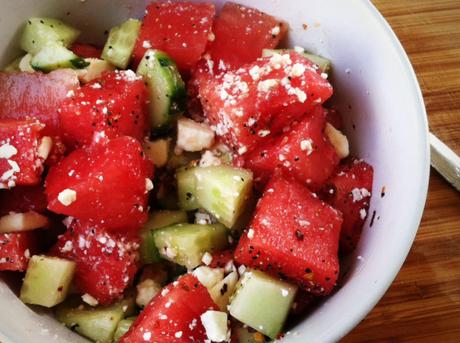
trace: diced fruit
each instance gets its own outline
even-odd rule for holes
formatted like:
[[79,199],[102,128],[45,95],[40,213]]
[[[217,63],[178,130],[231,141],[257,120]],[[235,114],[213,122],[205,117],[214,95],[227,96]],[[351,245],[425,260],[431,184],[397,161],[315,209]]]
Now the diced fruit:
[[202,207],[215,216],[218,221],[231,228],[243,211],[252,191],[252,173],[245,170],[228,166],[212,166],[204,168],[199,167],[195,169],[196,185],[196,191],[198,202]]
[[327,122],[324,131],[325,135],[329,141],[334,147],[336,151],[338,157],[341,159],[348,157],[349,153],[349,145],[347,137],[340,131],[338,130],[332,125]]
[[63,323],[68,327],[98,343],[112,343],[113,337],[119,323],[124,317],[132,314],[133,304],[132,299],[126,299],[110,306],[100,307],[91,307],[75,299],[69,299],[71,300],[58,306],[55,313],[57,320]]
[[111,233],[101,227],[74,220],[64,235],[60,236],[51,252],[57,256],[71,260],[76,263],[76,272],[74,282],[78,291],[83,294],[88,294],[95,298],[99,304],[108,304],[122,297],[124,291],[131,283],[138,269],[138,250],[139,244],[137,239]]
[[230,298],[233,294],[235,292],[238,280],[238,272],[234,271],[229,273],[225,278],[213,286],[209,291],[211,296],[214,301],[219,307],[221,311],[227,311],[227,307],[229,303]]
[[189,151],[193,152],[198,151],[209,148],[214,144],[214,132],[207,125],[202,123],[198,123],[190,119],[186,118],[182,118],[178,120],[177,135],[177,146],[185,151]]
[[230,332],[228,329],[228,316],[226,312],[208,310],[200,316],[201,321],[205,329],[208,340],[214,342],[221,342],[228,341],[230,337]]
[[136,304],[140,307],[142,308],[146,306],[154,297],[161,290],[162,286],[160,283],[158,283],[151,279],[147,279],[140,281],[136,286],[137,293],[136,300]]
[[62,100],[79,86],[79,82],[75,72],[71,70],[57,70],[48,74],[36,73],[0,73],[0,118],[7,119],[24,120],[30,118],[34,118],[46,125],[42,134],[53,137],[60,134],[60,122],[57,110]]
[[19,70],[23,72],[33,72],[35,71],[32,66],[31,63],[32,57],[34,57],[30,54],[27,54],[23,57],[22,57],[19,63]]
[[340,238],[340,248],[341,252],[348,253],[352,251],[356,246],[359,240],[364,222],[368,214],[369,205],[371,196],[373,180],[373,167],[363,161],[355,160],[341,166],[331,178],[321,192],[323,199],[337,209],[343,213],[343,223]]
[[25,271],[31,256],[37,249],[37,237],[34,232],[26,232],[22,233],[0,234],[0,271],[8,270],[13,271]]
[[34,185],[39,183],[43,168],[44,159],[40,155],[39,149],[42,139],[42,133],[43,125],[33,120],[16,121],[8,120],[0,120],[0,188],[11,188],[17,185]]
[[230,314],[243,323],[259,331],[273,339],[279,334],[290,309],[297,290],[297,287],[256,270],[252,270],[245,273],[237,286],[237,290],[231,300],[230,307]]
[[258,146],[261,142],[269,140],[293,122],[299,120],[314,107],[323,103],[332,95],[332,87],[327,80],[323,79],[312,63],[296,52],[282,55],[277,54],[270,57],[261,58],[252,64],[248,64],[235,71],[232,71],[215,76],[210,75],[200,78],[199,93],[205,116],[215,131],[217,135],[222,137],[237,154],[242,155]]
[[6,233],[21,232],[28,231],[40,228],[44,228],[49,225],[49,221],[47,217],[38,213],[33,211],[22,213],[16,213],[12,212],[8,214],[4,215],[0,217],[0,233]]
[[87,59],[97,59],[101,58],[102,51],[103,50],[99,48],[90,44],[74,43],[68,48],[78,56]]
[[317,188],[325,183],[336,168],[339,162],[339,158],[334,147],[326,138],[323,132],[326,124],[325,119],[325,114],[321,107],[317,107],[313,112],[308,114],[302,121],[293,125],[288,132],[256,148],[256,149],[244,156],[245,162],[244,166],[254,172],[255,177],[260,184],[265,184],[273,173],[276,168],[281,168],[293,176],[300,182],[314,188]]
[[147,220],[147,202],[148,194],[146,180],[152,176],[152,167],[143,155],[141,146],[135,139],[128,137],[120,137],[107,142],[102,141],[89,147],[75,150],[58,164],[50,169],[45,182],[48,201],[48,209],[54,212],[92,221],[96,223],[103,223],[104,227],[124,230],[137,229]]
[[184,167],[177,170],[176,174],[178,193],[178,197],[179,207],[183,210],[188,211],[198,209],[200,206],[198,202],[197,193],[197,182],[195,174],[197,168],[192,168]]
[[136,317],[129,317],[125,319],[122,319],[118,324],[115,332],[113,337],[113,341],[116,342],[125,334],[127,333],[133,323],[136,319]]
[[25,25],[20,42],[21,48],[28,53],[35,54],[39,52],[44,46],[50,42],[58,42],[64,46],[68,46],[76,40],[81,32],[57,19],[33,17],[28,19]]
[[212,260],[210,264],[209,263],[209,267],[214,268],[224,268],[227,264],[228,263],[233,260],[234,251],[230,250],[225,250],[223,251],[215,252],[212,256]]
[[209,3],[176,2],[165,2],[155,1],[148,5],[139,36],[134,51],[134,60],[138,64],[148,49],[152,48],[164,51],[174,60],[182,71],[188,71],[200,59],[207,46],[212,27],[215,10],[214,5]]
[[106,61],[101,59],[93,58],[85,58],[85,60],[89,65],[82,69],[77,70],[78,79],[84,84],[85,84],[99,78],[106,72],[110,72],[116,69],[115,67]]
[[206,287],[209,291],[218,283],[223,280],[224,276],[224,270],[221,268],[212,268],[205,266],[200,266],[194,270],[192,274],[199,280],[202,285]]
[[169,56],[162,52],[157,50],[147,50],[137,69],[137,74],[143,77],[147,85],[149,92],[149,97],[150,124],[154,130],[161,130],[169,127],[174,121],[183,111],[185,107],[184,103],[186,95],[185,86],[175,63]]
[[124,70],[129,64],[131,57],[141,25],[141,21],[134,19],[129,19],[119,26],[113,27],[110,32],[108,39],[104,47],[102,54],[103,59]]
[[0,191],[0,215],[5,215],[11,212],[21,213],[26,212],[33,211],[38,213],[42,213],[46,211],[47,201],[43,185],[36,186],[19,186],[7,191]]
[[78,90],[70,97],[64,100],[59,109],[63,139],[69,146],[79,146],[91,143],[101,137],[115,138],[121,136],[131,136],[141,141],[147,134],[148,130],[147,105],[147,90],[142,80],[136,77],[133,71],[117,71],[106,73],[100,78],[92,81]]
[[338,252],[338,245],[342,219],[341,214],[330,206],[320,200],[303,185],[295,181],[276,175],[267,186],[263,195],[258,204],[255,214],[248,231],[241,237],[235,252],[235,260],[239,263],[247,266],[266,271],[271,274],[292,280],[307,291],[319,295],[325,295],[331,292],[336,283],[339,269]]
[[154,241],[154,230],[164,227],[179,223],[188,222],[187,213],[183,211],[173,211],[163,210],[152,213],[140,233],[141,240],[140,253],[142,262],[149,264],[159,261],[160,257],[159,253]]
[[286,33],[287,29],[287,25],[271,16],[252,8],[247,7],[227,1],[214,24],[213,30],[215,37],[208,50],[214,63],[215,70],[236,69],[247,63],[251,63],[261,56],[263,48],[275,48]]
[[154,235],[155,243],[162,257],[169,260],[186,267],[192,269],[200,265],[204,253],[224,249],[228,243],[227,239],[228,231],[225,227],[219,224],[211,225],[187,224],[179,224],[155,230]]
[[66,48],[60,43],[51,41],[49,42],[33,56],[30,62],[34,70],[46,72],[49,72],[56,69],[73,68],[80,69],[85,67],[89,64],[83,60],[85,59],[80,58],[76,55],[70,50]]
[[207,338],[204,328],[200,320],[200,316],[208,310],[218,310],[217,306],[213,302],[206,288],[191,274],[183,276],[163,289],[146,307],[137,318],[127,333],[120,339],[118,343],[138,343],[142,342],[153,343],[179,343],[204,342]]
[[168,161],[171,139],[158,139],[154,141],[146,140],[143,143],[143,147],[147,158],[157,167],[161,167],[165,166]]
[[75,270],[75,262],[59,258],[36,255],[30,259],[27,270],[20,293],[20,298],[24,303],[40,305],[47,307],[52,307],[64,301],[67,295]]
[[[298,51],[300,53],[306,58],[310,60],[313,63],[317,65],[322,72],[327,73],[331,70],[331,64],[332,64],[330,60],[321,56],[302,51],[304,49],[300,48],[300,51]],[[289,53],[293,49],[265,49],[261,52],[263,57],[271,56],[275,54]],[[297,48],[293,50],[297,51]]]

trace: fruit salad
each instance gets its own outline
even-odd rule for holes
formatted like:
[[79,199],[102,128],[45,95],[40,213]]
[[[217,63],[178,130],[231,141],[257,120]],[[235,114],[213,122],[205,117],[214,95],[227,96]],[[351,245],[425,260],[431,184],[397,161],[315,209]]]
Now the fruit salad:
[[328,77],[333,65],[328,59],[307,52],[304,47],[279,46],[288,33],[288,23],[255,9],[229,2],[217,13],[213,3],[153,2],[147,5],[144,18],[130,18],[108,31],[105,46],[91,45],[79,39],[81,31],[57,19],[44,17],[27,18],[19,43],[24,53],[0,72],[0,272],[17,275],[23,282],[18,294],[23,303],[50,308],[56,319],[87,339],[101,343],[263,342],[280,338],[297,318],[334,291],[340,280],[340,260],[356,248],[369,208],[373,178],[373,166],[351,154],[348,139],[342,131],[348,119],[329,104],[334,91]]

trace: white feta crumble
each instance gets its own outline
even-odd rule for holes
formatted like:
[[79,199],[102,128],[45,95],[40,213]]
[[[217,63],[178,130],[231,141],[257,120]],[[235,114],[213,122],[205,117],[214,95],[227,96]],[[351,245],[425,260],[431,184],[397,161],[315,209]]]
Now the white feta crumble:
[[305,49],[304,48],[299,46],[295,46],[294,48],[295,52],[299,53],[300,54],[304,53],[305,51]]
[[259,92],[268,92],[274,87],[278,84],[278,80],[274,79],[266,79],[268,80],[261,81],[258,83],[258,87],[257,88]]
[[299,77],[303,75],[305,71],[305,67],[304,65],[299,63],[295,63],[292,67],[292,68],[290,72],[289,76],[294,77]]
[[84,302],[91,306],[96,306],[98,305],[98,301],[94,297],[87,293],[86,293],[81,296],[81,297]]
[[271,34],[275,36],[279,34],[280,32],[280,26],[276,25],[278,26],[273,27],[270,32]]
[[68,252],[72,251],[73,247],[73,245],[72,241],[66,241],[66,242],[62,248],[60,249],[62,253],[63,252]]
[[152,48],[151,42],[147,40],[144,40],[142,44],[142,47],[148,49]]
[[267,136],[271,133],[270,130],[259,130],[257,134],[259,134],[257,135],[261,137],[265,137]]
[[228,317],[227,313],[219,311],[213,311],[209,310],[200,316],[201,321],[205,329],[207,337],[210,341],[217,342],[222,342],[226,341],[229,335],[228,325],[227,323]]
[[146,178],[145,181],[146,193],[152,190],[153,190],[154,186],[152,181],[150,180],[152,179]]
[[247,147],[245,146],[243,146],[238,149],[238,154],[241,155],[242,155],[247,152]]
[[363,220],[366,218],[367,214],[367,213],[366,209],[362,208],[364,209],[360,209],[359,214],[360,214],[360,218]]
[[7,142],[0,147],[0,158],[7,159],[8,159],[17,154],[18,151],[17,150],[14,146],[11,145]]
[[254,231],[253,229],[249,229],[247,235],[249,239],[253,239],[254,237]]
[[208,252],[205,252],[202,257],[201,261],[206,265],[210,265],[213,259],[212,255]]
[[71,205],[72,203],[76,201],[77,197],[77,192],[71,189],[65,189],[59,193],[58,196],[58,200],[62,205],[67,206]]
[[175,333],[175,337],[177,338],[181,338],[183,333],[182,331],[179,331]]
[[351,193],[353,198],[353,203],[360,201],[366,197],[368,197],[372,194],[366,189],[364,188],[358,189],[360,188],[354,188]]
[[251,77],[254,81],[258,80],[260,77],[260,71],[261,71],[259,66],[256,65],[250,69],[249,72],[249,73]]
[[297,96],[297,99],[302,103],[304,103],[306,101],[307,97],[306,93],[300,89],[298,88],[289,88],[288,93],[289,95],[293,95]]
[[310,139],[305,139],[307,140],[302,140],[300,143],[300,147],[302,151],[306,151],[308,156],[309,155],[313,152],[313,141]]
[[289,290],[282,288],[281,291],[281,293],[283,297],[287,297],[289,294]]
[[143,337],[142,335],[144,341],[149,341],[151,339],[152,335],[150,331],[147,331],[143,333]]

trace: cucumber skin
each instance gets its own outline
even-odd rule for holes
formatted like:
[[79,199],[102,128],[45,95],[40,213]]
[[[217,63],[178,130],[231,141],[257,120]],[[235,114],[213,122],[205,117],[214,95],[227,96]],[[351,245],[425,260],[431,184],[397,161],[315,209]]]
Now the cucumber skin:
[[46,73],[56,69],[66,68],[70,68],[83,67],[88,64],[72,52],[63,46],[58,42],[48,42],[37,54],[33,56],[30,63],[33,69],[37,71],[41,71]]
[[111,29],[109,36],[103,50],[101,58],[122,69],[126,69],[130,61],[141,25],[140,21],[136,19],[129,19],[122,24]]
[[80,31],[68,25],[57,19],[49,18],[32,17],[27,20],[20,41],[20,45],[23,50],[34,55],[40,51],[47,43],[51,41],[60,43],[66,47],[73,43],[77,39],[80,34]]
[[180,208],[186,211],[197,210],[200,206],[197,196],[197,183],[195,173],[196,168],[183,167],[176,171],[176,175],[178,194],[178,202]]

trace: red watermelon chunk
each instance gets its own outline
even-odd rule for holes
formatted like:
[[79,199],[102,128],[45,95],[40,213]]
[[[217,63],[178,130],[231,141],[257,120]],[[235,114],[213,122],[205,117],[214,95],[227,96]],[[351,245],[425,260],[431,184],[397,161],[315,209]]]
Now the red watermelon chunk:
[[322,198],[334,207],[343,213],[343,222],[340,240],[340,250],[344,253],[349,253],[355,248],[359,240],[364,222],[368,214],[369,205],[371,196],[373,180],[373,167],[362,160],[355,160],[341,166],[328,182],[321,192]]
[[327,100],[332,94],[332,88],[328,81],[322,78],[311,62],[299,54],[294,52],[281,55],[277,53],[271,57],[262,58],[235,71],[231,71],[220,75],[200,78],[199,93],[205,116],[216,132],[220,136],[240,155],[252,150],[262,142],[266,141],[296,120],[300,119],[315,106]]
[[39,213],[42,213],[46,211],[47,203],[47,199],[45,194],[43,185],[38,185],[36,186],[19,186],[9,190],[2,190],[0,193],[0,216],[8,214],[11,212],[22,213],[32,211]]
[[324,184],[336,168],[340,160],[335,149],[327,139],[323,133],[325,126],[325,113],[320,105],[315,110],[310,113],[299,122],[293,125],[291,129],[286,133],[258,147],[254,150],[243,157],[244,161],[244,167],[252,170],[258,183],[264,185],[271,176],[274,170],[278,167],[284,170],[301,182],[315,189]]
[[40,146],[42,141],[42,134],[43,125],[36,121],[32,120],[17,121],[15,120],[0,120],[0,188],[11,188],[17,185],[33,185],[39,183],[43,168],[44,158],[46,158],[40,150]]
[[277,175],[271,180],[258,204],[253,220],[248,231],[243,234],[235,251],[235,258],[238,263],[251,267],[269,272],[282,278],[292,280],[305,290],[318,295],[325,295],[331,292],[336,283],[339,269],[338,252],[338,246],[342,217],[339,212],[320,200],[303,185]]
[[129,70],[127,71],[116,71],[104,74],[101,78],[92,81],[78,90],[70,97],[64,100],[59,109],[62,131],[61,133],[66,144],[70,146],[79,146],[91,143],[95,137],[102,135],[111,138],[127,135],[142,140],[147,134],[148,130],[147,107],[147,91],[144,82]]
[[247,7],[231,2],[227,2],[217,18],[213,27],[215,38],[210,45],[208,51],[215,65],[215,70],[235,69],[240,67],[245,64],[253,62],[262,55],[262,49],[274,49],[287,33],[287,25],[273,17],[255,9]]
[[88,44],[78,43],[74,43],[70,48],[70,50],[74,52],[77,56],[84,58],[101,58],[102,50],[101,48]]
[[122,297],[124,290],[131,284],[138,269],[138,253],[139,243],[137,239],[111,233],[102,227],[85,222],[74,220],[65,233],[59,237],[58,241],[51,251],[53,255],[68,259],[76,262],[76,272],[74,280],[78,292],[89,294],[101,304],[108,304]]
[[210,268],[224,268],[229,262],[233,261],[234,255],[234,251],[232,250],[223,250],[225,251],[220,251],[212,253],[212,259],[210,264],[209,265]]
[[22,120],[30,118],[37,119],[46,126],[43,132],[44,135],[55,136],[60,134],[60,127],[59,116],[57,110],[60,104],[66,97],[69,92],[74,91],[79,87],[79,82],[75,71],[68,69],[63,70],[57,70],[48,74],[38,73],[6,73],[0,72],[0,119],[9,119]]
[[29,259],[32,254],[36,252],[37,242],[36,244],[37,239],[34,231],[31,232],[17,233],[0,234],[0,271],[25,271],[27,268]]
[[134,60],[136,65],[139,63],[147,49],[152,48],[164,51],[175,61],[181,71],[187,71],[198,62],[205,50],[210,36],[215,12],[214,4],[206,3],[178,2],[167,1],[163,2],[156,1],[147,6],[146,12],[136,44],[134,51]]
[[213,301],[206,288],[191,274],[186,274],[164,288],[145,308],[137,318],[128,331],[118,342],[121,343],[142,343],[146,342],[165,343],[180,343],[203,342],[207,341],[207,336],[201,321],[200,316],[208,310],[219,310],[217,306]]
[[147,219],[147,195],[146,180],[152,176],[152,165],[144,157],[140,143],[131,137],[122,137],[107,141],[103,141],[88,147],[75,150],[56,165],[50,169],[45,184],[49,210],[81,219],[89,220],[97,224],[102,223],[104,227],[116,229],[138,229]]

